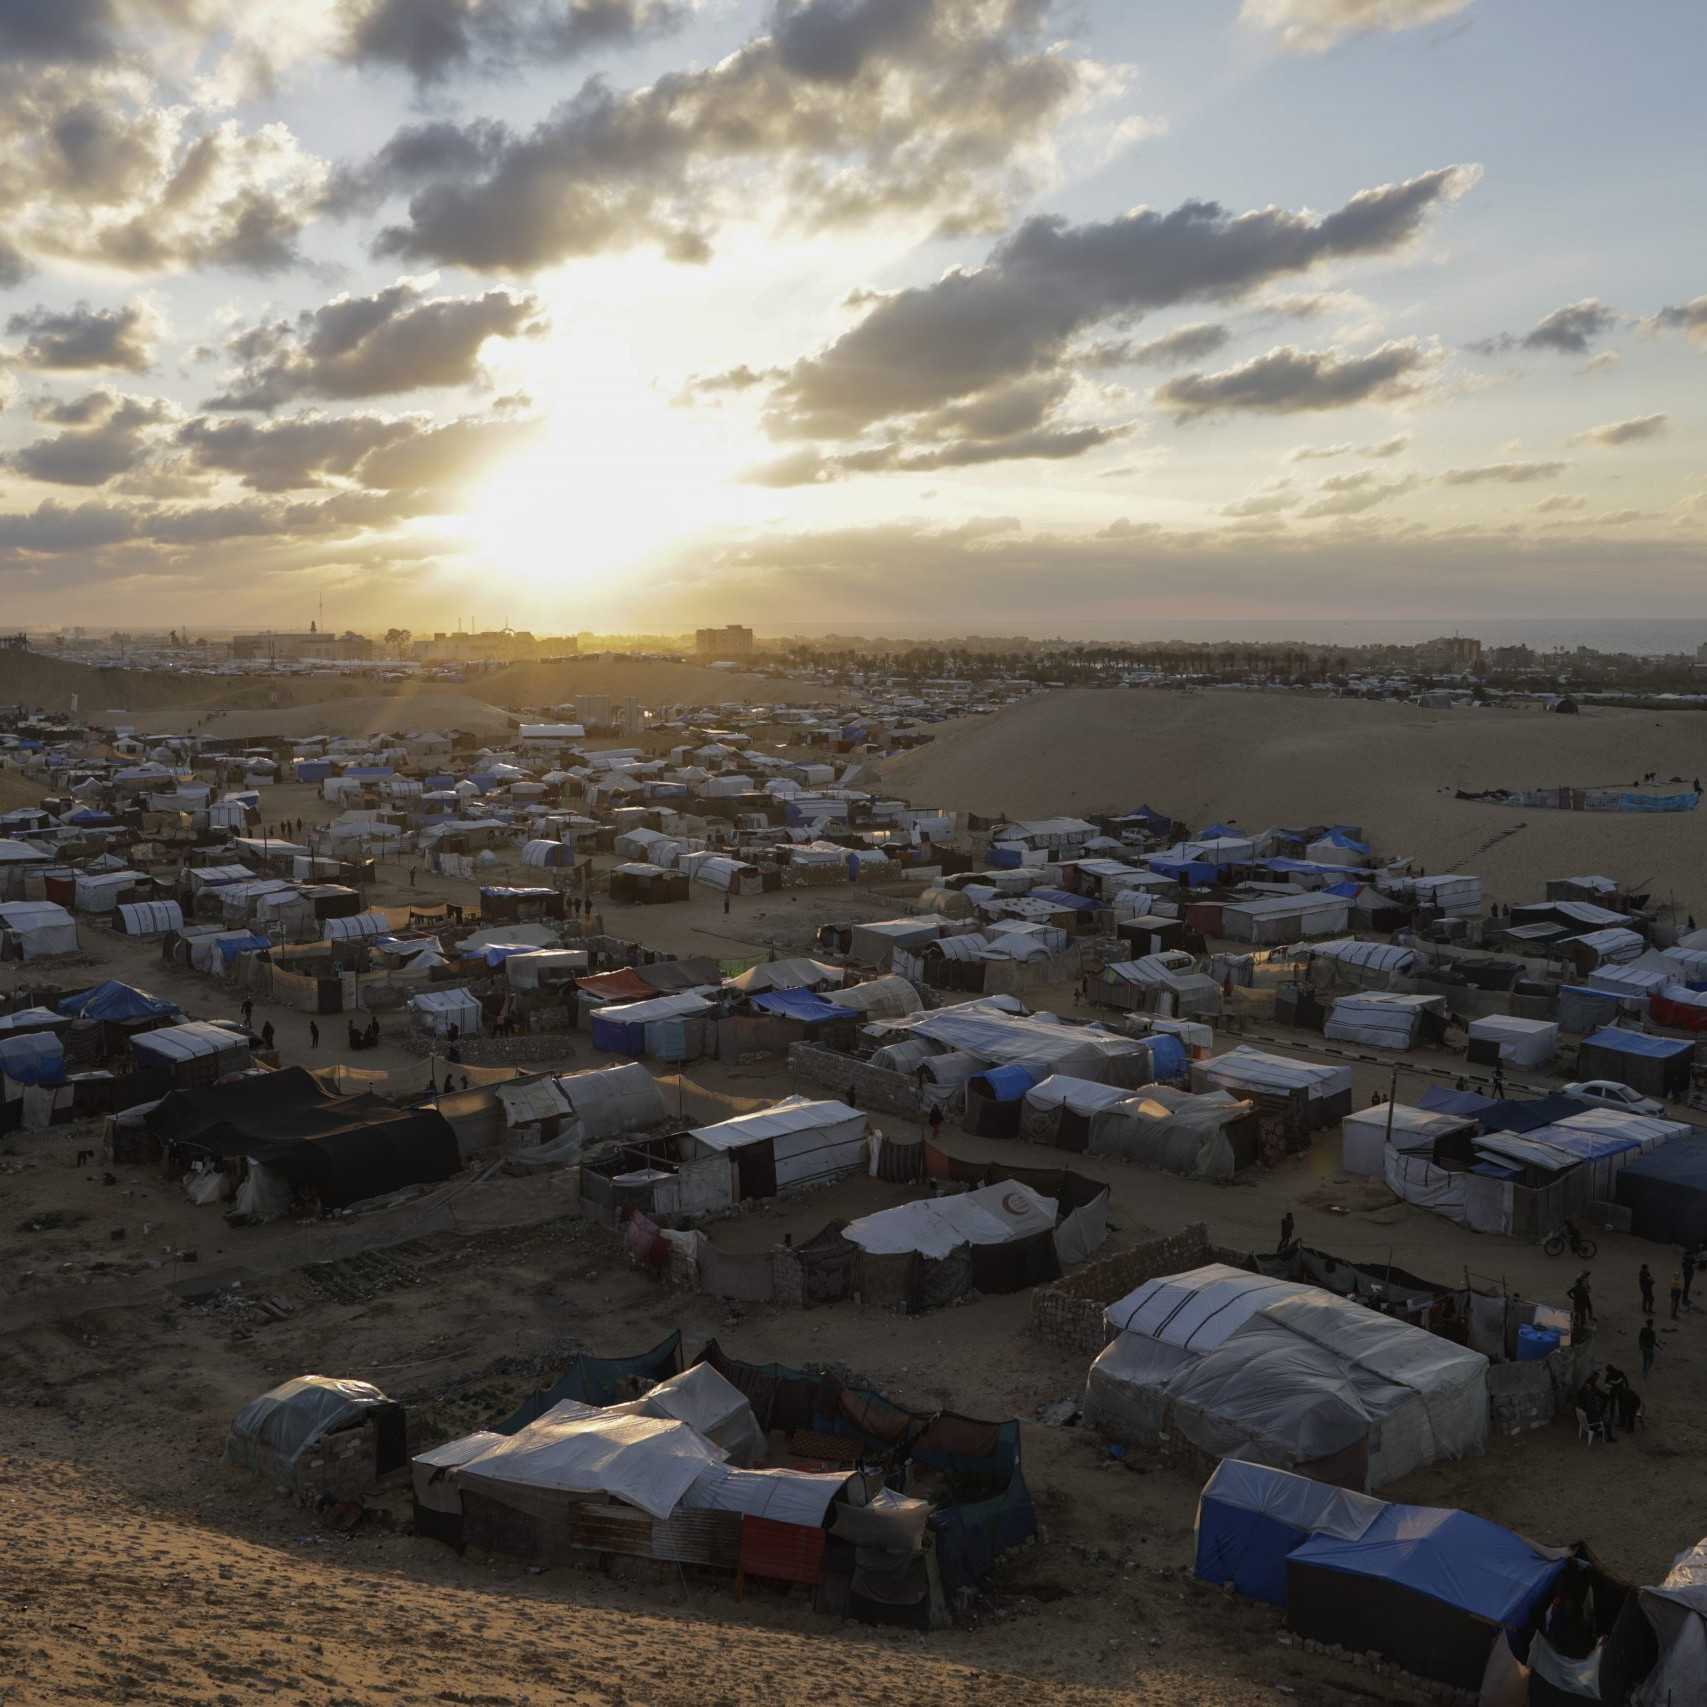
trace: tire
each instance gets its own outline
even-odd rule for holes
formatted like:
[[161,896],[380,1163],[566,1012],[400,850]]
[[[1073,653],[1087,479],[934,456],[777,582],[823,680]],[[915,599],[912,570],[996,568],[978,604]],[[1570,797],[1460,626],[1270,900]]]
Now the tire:
[[1598,1249],[1597,1243],[1591,1239],[1583,1238],[1578,1241],[1575,1254],[1585,1261],[1591,1261],[1596,1257]]
[[1565,1239],[1563,1234],[1555,1234],[1546,1239],[1543,1244],[1544,1253],[1551,1257],[1557,1257],[1563,1253],[1565,1246]]

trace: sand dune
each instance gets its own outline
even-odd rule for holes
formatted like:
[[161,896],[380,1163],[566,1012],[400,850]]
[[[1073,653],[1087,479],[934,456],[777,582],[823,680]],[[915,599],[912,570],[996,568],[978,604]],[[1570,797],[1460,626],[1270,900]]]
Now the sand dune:
[[460,728],[484,736],[503,736],[511,731],[510,713],[478,697],[447,687],[401,683],[389,694],[256,709],[196,712],[197,732],[218,736],[273,736],[300,737],[315,734],[352,736],[393,732],[432,730],[446,733]]
[[1070,691],[1037,697],[995,716],[958,727],[885,767],[885,783],[918,803],[1020,816],[1151,804],[1197,826],[1228,817],[1251,827],[1343,821],[1362,825],[1384,854],[1414,854],[1432,871],[1458,869],[1482,875],[1490,894],[1504,900],[1532,898],[1545,877],[1596,871],[1677,899],[1684,909],[1707,918],[1707,889],[1699,875],[1707,841],[1707,812],[1656,816],[1525,811],[1452,799],[1451,790],[1629,783],[1648,770],[1692,780],[1707,769],[1707,724],[1695,714],[1597,710],[1566,718],[1527,709],[1429,711],[1408,705],[1267,692]]
[[618,698],[631,695],[652,706],[675,704],[770,703],[803,704],[846,700],[846,692],[828,686],[746,672],[716,670],[693,663],[635,659],[616,656],[513,665],[478,679],[479,693],[497,703],[508,705],[540,705],[566,703],[579,693],[606,693]]

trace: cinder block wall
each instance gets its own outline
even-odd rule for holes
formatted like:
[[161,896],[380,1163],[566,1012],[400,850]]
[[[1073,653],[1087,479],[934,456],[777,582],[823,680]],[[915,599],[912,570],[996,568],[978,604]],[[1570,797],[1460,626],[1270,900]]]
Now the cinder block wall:
[[1052,1285],[1036,1289],[1032,1295],[1031,1330],[1047,1341],[1095,1356],[1113,1338],[1102,1318],[1106,1307],[1147,1280],[1201,1266],[1214,1258],[1206,1223],[1199,1222],[1143,1242],[1099,1262],[1090,1263]]
[[789,1046],[788,1059],[791,1081],[799,1092],[845,1101],[850,1087],[854,1089],[860,1110],[888,1112],[916,1122],[923,1118],[923,1109],[912,1077],[872,1066],[814,1044],[796,1043]]

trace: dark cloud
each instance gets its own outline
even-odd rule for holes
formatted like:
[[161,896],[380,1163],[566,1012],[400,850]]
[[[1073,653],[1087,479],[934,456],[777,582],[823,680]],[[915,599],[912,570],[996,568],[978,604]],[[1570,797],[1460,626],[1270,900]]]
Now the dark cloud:
[[405,280],[369,297],[342,297],[300,316],[296,322],[255,326],[233,336],[227,347],[240,366],[225,392],[209,401],[208,408],[270,411],[290,400],[307,397],[345,400],[474,383],[482,379],[479,354],[487,338],[539,335],[546,327],[535,297],[495,289],[478,296],[431,298]]
[[1707,293],[1679,305],[1663,307],[1647,323],[1652,329],[1681,331],[1692,342],[1707,347]]
[[1376,459],[1389,459],[1399,456],[1408,448],[1410,441],[1409,435],[1399,434],[1377,442],[1361,447],[1359,454]]
[[1272,208],[1236,216],[1211,202],[1189,202],[1167,214],[1141,210],[1103,223],[1073,226],[1058,218],[1031,218],[995,249],[984,268],[952,271],[935,283],[891,295],[820,355],[797,362],[775,390],[770,426],[778,436],[835,437],[854,435],[874,423],[942,406],[1027,374],[1055,370],[1065,361],[1070,339],[1096,325],[1195,300],[1232,301],[1281,276],[1303,272],[1323,261],[1391,253],[1416,234],[1430,209],[1468,188],[1476,174],[1449,167],[1400,183],[1361,192],[1332,214],[1319,218]]
[[1533,508],[1539,513],[1551,513],[1580,511],[1586,507],[1587,500],[1580,496],[1555,494],[1537,503]]
[[344,0],[340,20],[345,32],[339,52],[354,63],[404,70],[420,84],[432,84],[461,73],[493,75],[527,65],[567,61],[595,51],[624,47],[672,32],[686,20],[688,8],[671,0]]
[[135,512],[121,505],[92,501],[71,508],[47,499],[31,512],[0,513],[0,561],[23,553],[52,555],[92,551],[132,538],[136,530]]
[[1095,68],[1051,48],[1041,29],[1049,7],[1040,0],[942,0],[914,9],[882,0],[805,0],[779,10],[776,34],[758,36],[709,69],[672,73],[626,94],[593,79],[531,130],[438,124],[401,133],[366,166],[340,176],[332,188],[332,207],[368,206],[393,194],[411,194],[406,221],[385,227],[375,245],[377,254],[490,270],[529,272],[575,257],[653,243],[683,262],[706,259],[709,236],[727,208],[766,198],[784,223],[820,230],[905,213],[929,214],[950,230],[992,229],[1009,200],[1029,187],[1020,160],[1094,84]]
[[1562,461],[1507,461],[1483,465],[1449,468],[1440,475],[1441,483],[1448,485],[1466,485],[1491,483],[1520,484],[1551,479],[1564,472],[1569,465]]
[[1505,334],[1471,343],[1469,349],[1484,355],[1503,353],[1518,349],[1551,351],[1566,354],[1585,354],[1595,341],[1613,329],[1619,322],[1619,315],[1596,298],[1589,298],[1554,310],[1545,316],[1528,332],[1521,335]]
[[109,369],[143,372],[151,368],[161,327],[155,312],[138,303],[121,309],[93,309],[85,302],[58,311],[44,307],[12,315],[7,322],[7,334],[26,340],[12,358],[22,366],[44,370],[71,371]]
[[130,397],[101,391],[64,406],[56,418],[71,423],[64,432],[23,445],[7,461],[21,475],[40,482],[79,486],[99,486],[138,467],[149,453],[151,430],[172,420],[176,412],[164,400]]
[[1203,360],[1215,354],[1232,339],[1228,327],[1213,323],[1192,323],[1146,342],[1119,341],[1093,346],[1082,359],[1086,367],[1105,370],[1126,366],[1178,366],[1193,361]]
[[1569,442],[1610,448],[1651,439],[1665,433],[1669,422],[1669,415],[1661,412],[1595,426],[1573,436]]
[[1304,519],[1358,515],[1412,490],[1419,484],[1413,475],[1385,482],[1370,470],[1326,478],[1317,484],[1320,496],[1303,507],[1298,513]]
[[858,474],[881,472],[925,472],[1011,460],[1065,460],[1112,442],[1128,431],[1120,427],[1089,426],[1063,429],[1037,428],[988,439],[964,439],[934,448],[908,448],[898,442],[829,456],[810,446],[750,470],[745,477],[750,483],[778,487],[828,483]]
[[1471,0],[1244,0],[1240,15],[1244,22],[1274,32],[1284,47],[1293,52],[1317,53],[1327,51],[1345,38],[1370,32],[1399,32],[1449,18],[1465,10]]
[[467,418],[423,429],[374,452],[361,466],[361,478],[366,486],[390,492],[421,492],[443,497],[458,493],[504,458],[527,445],[538,435],[539,423],[532,419],[497,419]]
[[1432,357],[1425,347],[1413,340],[1386,343],[1364,356],[1343,356],[1334,351],[1314,352],[1282,346],[1236,367],[1211,374],[1189,374],[1163,384],[1154,395],[1158,404],[1181,420],[1232,411],[1279,414],[1326,410],[1400,398],[1415,392]]

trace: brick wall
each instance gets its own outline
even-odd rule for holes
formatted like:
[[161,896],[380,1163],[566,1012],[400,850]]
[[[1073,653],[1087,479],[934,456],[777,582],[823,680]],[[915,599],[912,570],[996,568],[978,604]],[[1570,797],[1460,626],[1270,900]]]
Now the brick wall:
[[1030,1329],[1046,1340],[1093,1356],[1101,1351],[1112,1336],[1102,1318],[1105,1308],[1147,1280],[1199,1267],[1214,1258],[1206,1224],[1199,1222],[1140,1243],[1101,1261],[1090,1263],[1054,1284],[1033,1291]]
[[1587,1340],[1561,1349],[1545,1359],[1494,1364],[1489,1367],[1490,1429],[1495,1434],[1514,1435],[1547,1425],[1561,1412],[1570,1412],[1572,1395],[1595,1362],[1592,1336]]
[[922,1119],[923,1111],[914,1080],[908,1075],[873,1066],[814,1044],[796,1043],[789,1046],[788,1061],[792,1085],[799,1093],[843,1100],[852,1086],[861,1110],[893,1113],[913,1121]]
[[323,1493],[337,1501],[357,1500],[375,1485],[375,1464],[376,1442],[373,1428],[363,1425],[324,1437],[299,1461],[297,1469],[297,1495],[304,1504],[315,1505]]

